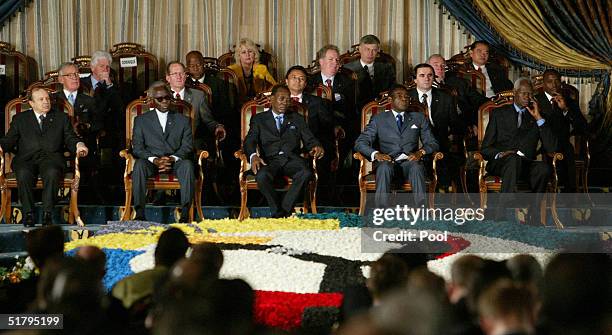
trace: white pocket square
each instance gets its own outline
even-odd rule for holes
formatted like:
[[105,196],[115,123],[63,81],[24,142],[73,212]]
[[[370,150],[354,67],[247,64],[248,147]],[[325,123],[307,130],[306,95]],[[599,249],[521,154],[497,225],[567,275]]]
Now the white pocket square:
[[414,123],[411,127],[411,129],[418,129],[418,125],[417,127]]

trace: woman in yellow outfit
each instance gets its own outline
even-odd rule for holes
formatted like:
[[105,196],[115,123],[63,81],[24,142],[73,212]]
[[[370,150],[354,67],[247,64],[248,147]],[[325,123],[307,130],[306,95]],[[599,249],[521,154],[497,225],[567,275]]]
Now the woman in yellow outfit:
[[260,54],[256,45],[253,41],[247,38],[242,38],[236,46],[234,55],[236,63],[229,66],[228,68],[235,72],[238,78],[238,88],[239,100],[241,104],[254,97],[259,93],[268,91],[277,83],[264,64],[259,64],[259,58]]

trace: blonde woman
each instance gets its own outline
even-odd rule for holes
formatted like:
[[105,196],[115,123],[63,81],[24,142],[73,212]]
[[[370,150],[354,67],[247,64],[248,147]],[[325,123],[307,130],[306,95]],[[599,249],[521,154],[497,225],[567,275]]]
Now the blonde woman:
[[238,78],[238,91],[241,104],[254,97],[258,94],[269,90],[277,83],[269,72],[266,66],[258,63],[260,54],[256,45],[253,41],[247,38],[242,38],[236,46],[234,55],[236,63],[229,66],[228,68],[235,72]]

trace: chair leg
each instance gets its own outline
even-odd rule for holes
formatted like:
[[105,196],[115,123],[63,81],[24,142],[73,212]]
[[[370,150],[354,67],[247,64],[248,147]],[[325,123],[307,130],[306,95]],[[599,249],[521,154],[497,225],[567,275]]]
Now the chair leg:
[[12,217],[12,212],[11,195],[11,191],[8,187],[6,190],[5,188],[5,193],[3,201],[5,202],[5,211],[4,215],[5,223],[11,223]]
[[317,213],[317,195],[316,197],[317,191],[317,183],[313,181],[311,186],[310,189],[310,209],[311,213]]
[[124,211],[122,216],[120,220],[123,221],[127,221],[131,219],[132,210],[131,206],[132,198],[132,187],[131,182],[126,182],[125,187],[125,197]]
[[196,208],[197,213],[200,221],[204,220],[204,217],[202,207],[202,185],[200,182],[199,186],[196,186],[194,205]]
[[365,189],[360,189],[360,200],[359,215],[364,215],[365,213],[366,200],[367,192]]
[[11,215],[7,216],[6,207],[7,206],[6,201],[6,195],[7,189],[5,188],[1,191],[0,200],[1,201],[0,208],[0,220],[4,218],[5,224],[9,223],[8,219],[7,218]]
[[250,215],[249,211],[247,207],[247,190],[246,185],[241,185],[241,205],[239,217],[238,216],[239,221],[242,221],[248,218]]
[[557,228],[564,229],[564,226],[560,220],[557,211],[556,201],[557,199],[557,194],[558,193],[555,192],[551,193],[551,207],[550,205],[551,210],[551,214],[553,222]]

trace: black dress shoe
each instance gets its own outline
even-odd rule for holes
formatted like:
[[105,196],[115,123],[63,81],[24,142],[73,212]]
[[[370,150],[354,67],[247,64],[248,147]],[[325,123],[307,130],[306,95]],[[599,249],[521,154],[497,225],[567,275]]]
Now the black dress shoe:
[[23,222],[24,227],[34,227],[35,225],[34,219],[32,213],[27,213],[22,220]]
[[53,225],[52,214],[51,212],[44,212],[43,215],[43,220],[42,225],[45,226],[49,225]]
[[285,218],[291,215],[283,210],[279,210],[275,212],[271,215],[271,218]]

